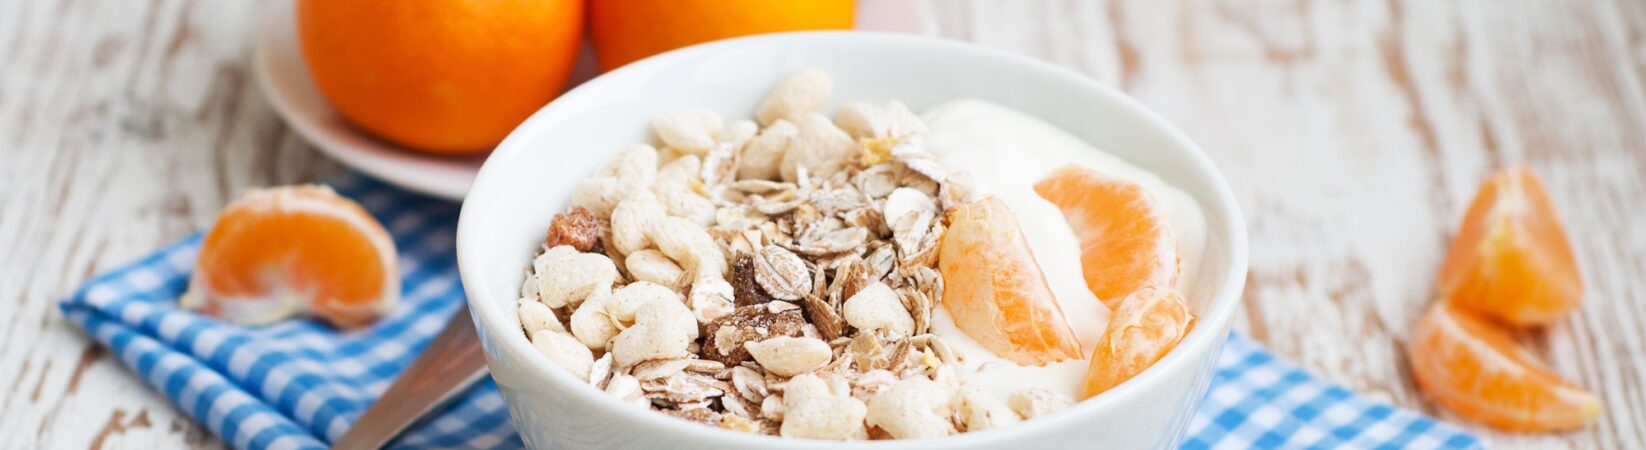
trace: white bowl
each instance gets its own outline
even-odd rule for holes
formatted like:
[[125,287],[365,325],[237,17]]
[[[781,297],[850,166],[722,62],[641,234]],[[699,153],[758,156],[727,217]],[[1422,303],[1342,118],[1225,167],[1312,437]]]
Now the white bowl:
[[[460,271],[490,368],[522,438],[533,448],[885,448],[1175,448],[1206,389],[1241,295],[1247,268],[1247,238],[1242,216],[1223,177],[1195,145],[1159,117],[1112,88],[1062,68],[1022,56],[944,40],[862,32],[813,32],[758,36],[699,45],[655,56],[596,78],[553,101],[516,129],[485,162],[462,208],[457,238]],[[554,213],[562,209],[574,183],[592,173],[623,146],[648,140],[648,121],[654,114],[684,108],[711,108],[728,117],[751,117],[755,105],[779,79],[801,68],[819,68],[833,75],[836,90],[829,111],[846,101],[898,99],[917,110],[954,98],[971,97],[992,101],[1036,115],[1159,176],[1197,199],[1208,220],[1206,251],[1185,294],[1198,316],[1197,325],[1179,346],[1146,371],[1110,391],[1061,412],[1009,427],[935,439],[844,443],[782,439],[720,430],[632,408],[585,385],[536,352],[521,332],[514,311],[523,274]]]

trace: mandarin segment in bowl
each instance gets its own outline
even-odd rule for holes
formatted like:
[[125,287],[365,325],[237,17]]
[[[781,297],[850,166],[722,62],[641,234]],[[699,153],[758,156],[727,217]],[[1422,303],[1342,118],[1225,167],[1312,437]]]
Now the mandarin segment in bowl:
[[1468,419],[1507,430],[1520,431],[1552,431],[1578,428],[1597,417],[1603,409],[1600,400],[1593,394],[1563,379],[1535,357],[1516,345],[1509,333],[1497,324],[1468,310],[1444,301],[1437,301],[1426,311],[1412,331],[1407,350],[1414,377],[1419,387],[1429,398]]
[[1174,287],[1179,269],[1178,245],[1163,215],[1162,208],[1140,184],[1081,166],[1068,165],[1051,172],[1033,186],[1037,194],[1059,207],[1081,246],[1082,273],[1089,289],[1112,310],[1118,308],[1122,299],[1144,287]]
[[1192,327],[1194,318],[1186,303],[1174,290],[1167,288],[1144,288],[1124,298],[1112,315],[1105,331],[1092,354],[1082,393],[1083,398],[1090,398],[1124,382],[1152,365],[1177,345]]
[[939,267],[945,281],[942,302],[959,328],[997,356],[1025,365],[1037,365],[1079,358],[1080,346],[1031,251],[1011,210],[999,198],[989,197],[975,202],[955,207],[949,214],[950,226],[943,238],[939,252]]
[[395,247],[386,230],[359,205],[323,186],[287,186],[253,191],[225,208],[203,240],[183,307],[237,323],[258,324],[279,320],[295,313],[310,314],[340,327],[365,325],[388,311],[398,299],[399,290]]
[[1499,170],[1483,184],[1473,200],[1443,265],[1437,283],[1440,297],[1501,321],[1519,325],[1537,325],[1550,323],[1579,306],[1584,286],[1572,250],[1550,199],[1536,175],[1523,165]]

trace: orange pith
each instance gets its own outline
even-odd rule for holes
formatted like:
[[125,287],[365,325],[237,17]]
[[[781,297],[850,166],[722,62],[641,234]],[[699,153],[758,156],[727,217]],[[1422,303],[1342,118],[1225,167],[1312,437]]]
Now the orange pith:
[[1079,358],[1080,345],[1047,283],[1012,213],[1000,199],[990,197],[979,201],[957,207],[949,213],[950,224],[939,249],[939,268],[945,280],[942,303],[960,329],[996,355],[1019,364],[1036,365]]
[[226,208],[205,236],[198,256],[186,306],[203,313],[241,323],[267,323],[297,312],[306,312],[344,328],[364,324],[386,312],[398,298],[396,250],[383,227],[357,204],[321,186],[289,186],[251,192]]
[[1598,416],[1603,406],[1596,396],[1562,379],[1545,365],[1516,345],[1509,334],[1498,325],[1467,310],[1440,300],[1428,309],[1413,330],[1408,346],[1408,353],[1414,376],[1419,386],[1431,399],[1466,418],[1508,430],[1523,431],[1547,431],[1577,428]]
[[1093,352],[1083,388],[1083,398],[1089,398],[1120,384],[1151,366],[1173,348],[1191,329],[1193,318],[1187,305],[1173,290],[1166,288],[1144,288],[1124,298],[1112,315],[1103,335]]
[[1440,297],[1482,314],[1511,324],[1534,325],[1552,322],[1579,305],[1583,287],[1573,253],[1551,202],[1538,178],[1527,167],[1510,167],[1495,173],[1481,188],[1471,203],[1458,235],[1453,241],[1437,282]]
[[1039,195],[1060,208],[1071,230],[1080,242],[1082,271],[1089,289],[1112,310],[1117,308],[1121,299],[1144,287],[1173,287],[1178,273],[1178,257],[1176,241],[1166,223],[1160,207],[1141,185],[1084,167],[1069,165],[1056,170],[1035,184],[1034,189]]

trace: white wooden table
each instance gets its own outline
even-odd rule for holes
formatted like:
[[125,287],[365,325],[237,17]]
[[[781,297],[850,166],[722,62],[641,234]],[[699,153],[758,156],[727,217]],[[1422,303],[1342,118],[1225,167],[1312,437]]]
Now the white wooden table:
[[[1637,0],[1045,1],[934,1],[930,19],[942,35],[1046,58],[1122,88],[1184,129],[1209,152],[1234,185],[1251,227],[1252,267],[1240,328],[1316,373],[1396,404],[1449,418],[1418,394],[1405,369],[1401,337],[1429,298],[1444,245],[1481,177],[1503,163],[1526,162],[1543,176],[1570,230],[1589,290],[1580,313],[1523,340],[1564,374],[1601,393],[1609,410],[1586,430],[1557,435],[1515,436],[1474,428],[1496,447],[1646,448],[1646,4]],[[63,319],[54,303],[84,279],[206,226],[221,205],[249,187],[314,180],[339,168],[291,133],[273,113],[248,75],[249,31],[256,5],[248,1],[0,1],[0,442],[18,448],[143,448],[218,447],[222,445]]]

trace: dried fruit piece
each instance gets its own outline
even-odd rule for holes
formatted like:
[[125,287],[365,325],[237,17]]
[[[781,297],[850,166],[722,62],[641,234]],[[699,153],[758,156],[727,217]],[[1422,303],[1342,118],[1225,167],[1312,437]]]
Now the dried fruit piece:
[[545,241],[546,247],[551,248],[562,245],[568,245],[580,252],[604,253],[601,243],[601,236],[604,228],[596,217],[584,207],[575,206],[565,212],[557,213],[552,219]]
[[1142,186],[1134,182],[1076,165],[1068,165],[1054,171],[1035,184],[1034,189],[1039,195],[1059,207],[1081,246],[1081,262],[1085,280],[1091,292],[1113,310],[1123,298],[1144,287],[1173,287],[1179,271],[1177,243],[1165,221],[1163,210]]
[[735,366],[749,359],[750,354],[743,344],[780,336],[797,337],[802,335],[805,322],[798,309],[773,313],[764,305],[752,305],[737,308],[730,313],[705,324],[702,354],[704,358],[714,360],[729,366]]
[[1549,197],[1535,174],[1524,166],[1504,168],[1492,175],[1477,193],[1451,246],[1437,282],[1440,297],[1501,321],[1521,325],[1537,325],[1552,322],[1578,306],[1583,292],[1583,282],[1563,227]]
[[322,185],[279,187],[253,191],[226,207],[204,238],[183,307],[239,323],[256,324],[269,323],[299,312],[313,315],[342,328],[366,325],[392,308],[399,298],[396,248],[384,228],[358,204]]
[[942,241],[939,266],[946,283],[942,301],[959,328],[998,356],[1020,364],[1037,365],[1079,358],[1079,344],[1054,297],[1012,213],[1001,199],[990,197],[980,201],[958,207],[950,213],[951,227]]
[[1083,388],[1083,397],[1088,398],[1114,387],[1151,366],[1173,348],[1187,333],[1192,325],[1193,317],[1184,301],[1172,289],[1144,288],[1125,298],[1113,313],[1106,329],[1093,352]]
[[731,282],[734,292],[734,302],[737,307],[764,304],[774,299],[758,284],[755,266],[755,257],[747,253],[739,253],[734,260],[731,269]]
[[1603,407],[1598,397],[1565,380],[1530,354],[1516,345],[1509,333],[1494,323],[1456,305],[1442,301],[1429,307],[1412,331],[1407,350],[1414,377],[1422,391],[1431,399],[1466,418],[1500,428],[1515,431],[1549,431],[1579,428],[1599,416]]

